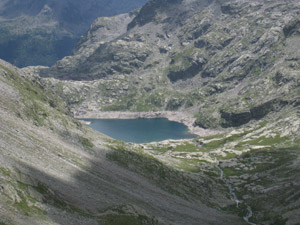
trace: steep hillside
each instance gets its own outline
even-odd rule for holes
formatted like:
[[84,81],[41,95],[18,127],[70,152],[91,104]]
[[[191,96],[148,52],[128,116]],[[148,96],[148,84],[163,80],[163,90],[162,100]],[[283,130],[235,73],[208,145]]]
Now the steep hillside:
[[128,144],[110,139],[82,125],[74,119],[68,116],[63,102],[44,86],[43,82],[39,77],[31,76],[4,62],[0,61],[0,85],[1,89],[0,102],[0,190],[1,194],[0,203],[0,224],[171,224],[198,224],[200,220],[204,224],[222,224],[226,222],[232,224],[240,224],[242,218],[237,216],[235,212],[228,212],[222,208],[235,204],[231,200],[225,185],[218,177],[209,177],[204,172],[194,173],[163,162],[138,145]]
[[136,0],[126,1],[114,0],[110,1],[106,0],[78,0],[74,1],[66,0],[26,0],[6,1],[2,0],[0,4],[0,58],[10,62],[20,67],[32,65],[46,65],[50,66],[63,57],[71,54],[77,39],[88,30],[89,25],[99,16],[111,16],[122,13],[126,13],[134,9],[141,7],[147,0]]

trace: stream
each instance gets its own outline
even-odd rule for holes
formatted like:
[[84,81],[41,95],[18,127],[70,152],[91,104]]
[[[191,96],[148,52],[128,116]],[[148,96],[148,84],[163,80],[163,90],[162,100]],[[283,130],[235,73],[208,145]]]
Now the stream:
[[244,203],[246,205],[247,209],[247,214],[243,218],[245,222],[251,225],[258,225],[254,223],[249,221],[249,220],[253,215],[252,208],[251,210],[250,204],[249,206],[246,202],[242,202],[244,201],[238,199],[235,192],[233,187],[232,186],[227,180],[224,176],[224,173],[219,161],[217,161],[218,163],[217,167],[220,171],[220,177],[225,183],[229,190],[230,194],[235,202],[236,203],[236,207],[238,208],[240,203]]

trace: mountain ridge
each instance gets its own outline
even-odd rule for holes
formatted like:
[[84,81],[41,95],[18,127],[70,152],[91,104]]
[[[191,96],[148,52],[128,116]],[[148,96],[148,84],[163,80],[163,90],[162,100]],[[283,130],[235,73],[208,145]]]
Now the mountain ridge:
[[[298,20],[297,14],[299,7],[298,3],[294,1],[284,4],[280,1],[272,2],[250,2],[220,1],[214,2],[182,1],[180,9],[184,12],[178,15],[164,14],[164,10],[170,11],[169,6],[160,13],[160,8],[156,10],[156,18],[149,23],[135,26],[131,29],[122,32],[105,42],[90,41],[82,42],[81,52],[75,52],[74,56],[67,57],[60,61],[50,68],[41,68],[39,74],[44,77],[54,77],[64,80],[79,80],[88,82],[61,82],[62,86],[66,85],[68,91],[74,89],[80,105],[74,105],[73,110],[82,112],[90,107],[97,111],[190,111],[196,118],[195,125],[205,128],[212,128],[238,126],[264,117],[269,113],[291,105],[298,101],[296,87],[300,84],[297,77],[299,52],[294,48],[298,39]],[[142,16],[141,11],[146,11],[154,5],[157,1],[149,1],[138,14],[134,16],[123,24],[123,28]],[[100,40],[105,31],[101,29],[101,36],[94,28],[99,21],[93,25],[88,34]],[[285,11],[294,8],[280,18],[281,11]],[[87,88],[84,92],[76,91],[81,87]],[[107,18],[113,27],[114,18]],[[262,15],[257,19],[258,11]],[[284,96],[287,91],[289,98]],[[65,93],[67,99],[70,93]],[[193,11],[187,10],[191,6]],[[175,3],[172,7],[178,8]]]

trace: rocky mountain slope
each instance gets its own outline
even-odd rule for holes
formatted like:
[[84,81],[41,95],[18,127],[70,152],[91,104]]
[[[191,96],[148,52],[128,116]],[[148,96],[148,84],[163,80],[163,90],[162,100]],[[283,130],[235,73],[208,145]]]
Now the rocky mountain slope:
[[[0,97],[1,142],[1,191],[5,197],[0,206],[1,219],[3,224],[24,223],[64,224],[66,220],[72,224],[197,224],[244,224],[298,224],[300,219],[300,179],[299,174],[300,164],[300,94],[299,90],[300,60],[299,42],[300,38],[299,23],[300,5],[298,1],[267,0],[261,1],[150,0],[140,11],[108,18],[98,18],[78,43],[72,56],[66,57],[51,67],[30,67],[19,70],[1,60],[1,89],[3,93]],[[112,140],[81,125],[71,116],[84,117],[105,112],[113,111],[150,113],[179,113],[183,120],[191,121],[205,132],[194,140],[168,141],[138,145]]]
[[286,108],[282,117],[273,121],[262,120],[258,123],[254,123],[231,130],[227,129],[221,133],[210,136],[200,136],[192,140],[178,141],[168,141],[138,145],[113,140],[82,125],[70,116],[65,104],[48,86],[47,81],[18,69],[5,62],[0,61],[0,83],[1,87],[0,108],[0,190],[1,194],[0,205],[0,223],[5,224],[153,224],[200,224],[246,224],[297,224],[300,217],[299,187],[300,183],[299,170],[300,125],[299,121],[300,111]]
[[231,212],[226,212],[223,208],[233,204],[225,186],[220,179],[206,176],[203,172],[195,174],[185,170],[180,170],[173,165],[167,165],[157,158],[146,152],[139,146],[113,140],[82,125],[76,120],[69,116],[64,104],[51,90],[46,88],[41,79],[23,72],[1,60],[0,65],[0,84],[1,88],[0,107],[0,194],[0,224],[7,224],[181,224],[185,223],[196,224],[200,221],[204,224],[222,224],[226,222],[232,224],[239,224],[243,219]]
[[[249,224],[296,224],[299,219],[299,130],[300,118],[299,113],[300,37],[299,22],[300,6],[299,1],[284,1],[280,0],[268,1],[183,1],[151,0],[135,15],[127,15],[122,26],[119,17],[96,20],[86,35],[78,44],[73,56],[67,57],[60,61],[50,68],[26,68],[27,72],[37,73],[44,77],[45,82],[66,101],[75,115],[79,117],[95,116],[104,111],[155,112],[167,111],[180,112],[184,119],[194,120],[194,125],[219,134],[181,143],[168,142],[164,144],[144,145],[144,151],[168,165],[197,173],[205,172],[210,177],[219,177],[227,186],[233,200],[237,202],[239,207],[234,206],[222,208],[242,216]],[[103,38],[111,27],[120,27],[114,35],[107,39]]]
[[[73,107],[77,112],[122,111],[187,111],[196,118],[195,125],[205,128],[233,127],[264,118],[271,113],[279,115],[282,108],[293,108],[299,106],[299,23],[299,1],[278,1],[177,1],[171,3],[167,1],[149,1],[137,15],[125,15],[97,20],[78,44],[73,56],[66,57],[50,68],[41,68],[38,73],[45,77],[53,77],[67,81],[51,80],[56,88]],[[114,35],[110,35],[111,30],[116,31]],[[121,26],[120,21],[124,22]]]
[[111,16],[122,13],[126,13],[132,10],[140,7],[144,4],[146,0],[134,0],[126,1],[114,0],[110,1],[106,0],[78,0],[74,1],[66,0],[47,0],[43,1],[37,0],[20,0],[12,1],[2,0],[0,3],[0,58],[10,62],[20,67],[32,65],[52,65],[58,60],[71,53],[78,38],[87,31],[93,20],[100,16]]

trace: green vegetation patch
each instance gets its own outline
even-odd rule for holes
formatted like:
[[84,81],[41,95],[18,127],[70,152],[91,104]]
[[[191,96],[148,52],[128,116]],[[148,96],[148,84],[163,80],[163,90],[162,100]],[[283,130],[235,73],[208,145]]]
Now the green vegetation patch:
[[172,147],[165,146],[163,147],[153,147],[153,151],[154,150],[161,153],[165,153],[170,150],[172,150]]
[[238,155],[230,152],[226,152],[226,156],[217,156],[217,159],[220,160],[228,160],[232,158],[236,158],[237,156]]
[[0,167],[0,172],[3,176],[10,177],[11,175],[11,174],[10,170],[9,170],[5,168]]
[[219,139],[224,138],[225,134],[223,133],[219,134],[217,134],[204,137],[200,137],[203,138],[204,140]]
[[[227,143],[234,142],[232,141],[237,141],[243,138],[248,132],[249,131],[245,131],[245,132],[224,137],[220,139],[214,140],[210,139],[212,138],[210,137],[209,136],[207,140],[211,140],[211,141],[202,145],[201,150],[204,151],[210,151],[219,148],[223,146]],[[218,134],[216,137],[220,136],[222,137],[222,134]]]
[[276,136],[272,137],[266,137],[262,136],[253,140],[252,140],[241,142],[237,145],[237,147],[242,146],[246,144],[251,145],[266,145],[273,146],[278,144],[282,144],[289,140],[289,137],[281,137],[278,133]]
[[223,168],[224,175],[225,177],[232,176],[241,175],[241,172],[236,170],[237,169],[235,169],[231,167],[225,167],[227,168]]
[[176,166],[177,169],[183,170],[189,172],[195,173],[199,173],[201,171],[200,164],[203,163],[207,163],[207,161],[194,159],[180,159],[180,163],[177,165]]
[[35,215],[43,215],[47,213],[47,212],[39,208],[34,205],[37,201],[32,197],[28,193],[28,187],[31,186],[18,181],[17,184],[18,191],[17,191],[19,198],[20,196],[20,201],[15,203],[14,204],[14,205],[18,210],[22,212],[26,215],[28,216]]
[[46,211],[42,210],[39,208],[33,205],[34,206],[31,206],[29,205],[27,200],[26,199],[23,195],[19,196],[21,197],[21,201],[17,203],[14,204],[17,209],[21,211],[26,215],[28,216],[33,215],[42,215],[46,214]]
[[195,144],[187,142],[183,143],[185,144],[178,145],[175,147],[173,151],[180,152],[198,152],[199,150],[200,149],[196,147]]
[[95,146],[94,145],[89,139],[82,136],[79,136],[79,140],[83,147],[87,149],[91,149]]

